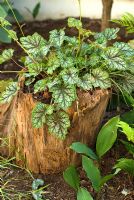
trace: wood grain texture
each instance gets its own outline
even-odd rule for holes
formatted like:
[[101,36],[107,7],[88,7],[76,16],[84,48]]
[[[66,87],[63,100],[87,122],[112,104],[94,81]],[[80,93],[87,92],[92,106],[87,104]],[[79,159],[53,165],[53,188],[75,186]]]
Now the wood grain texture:
[[72,164],[79,165],[81,161],[79,155],[73,152],[69,147],[72,143],[77,141],[82,142],[91,146],[95,143],[96,134],[97,134],[101,120],[102,120],[109,98],[109,91],[105,90],[101,90],[97,89],[92,94],[88,92],[77,91],[78,97],[77,101],[74,102],[72,106],[68,111],[70,118],[71,122],[71,126],[68,132],[67,138],[63,141],[55,137],[49,133],[46,124],[44,127],[37,129],[33,129],[31,121],[31,114],[32,110],[36,103],[33,99],[31,94],[25,94],[21,92],[15,97],[11,104],[5,105],[0,105],[0,133],[1,131],[0,137],[8,137],[9,141],[9,147],[7,148],[5,147],[0,149],[2,153],[8,153],[16,157],[17,164],[21,166],[25,166],[33,172],[38,173],[57,173],[63,171],[68,165]]

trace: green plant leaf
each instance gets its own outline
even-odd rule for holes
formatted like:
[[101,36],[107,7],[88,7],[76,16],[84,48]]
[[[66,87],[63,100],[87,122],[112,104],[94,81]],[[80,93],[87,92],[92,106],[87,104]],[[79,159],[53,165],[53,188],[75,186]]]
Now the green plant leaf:
[[83,168],[85,171],[87,175],[87,176],[92,183],[93,187],[96,191],[99,191],[100,189],[100,185],[101,177],[100,172],[99,170],[91,159],[85,156],[82,156],[82,164]]
[[7,13],[4,8],[0,5],[0,17],[5,18],[7,15]]
[[47,88],[48,79],[44,79],[37,81],[34,85],[34,93],[41,92],[41,91],[45,91]]
[[95,68],[97,69],[93,69],[92,72],[94,80],[93,86],[96,88],[96,87],[100,87],[102,89],[110,88],[111,86],[111,82],[109,78],[109,74],[105,71],[104,71],[99,68]]
[[73,145],[70,146],[71,149],[78,153],[84,154],[92,159],[97,160],[98,160],[98,158],[96,154],[95,154],[91,148],[87,147],[88,146],[84,144],[79,142],[75,142],[71,144]]
[[103,39],[108,40],[116,39],[118,31],[119,31],[119,28],[106,28],[103,32],[99,33],[96,33],[94,37],[95,37],[95,39],[105,38]]
[[96,144],[96,148],[97,154],[99,157],[100,158],[112,147],[117,137],[117,132],[118,126],[117,126],[119,122],[119,116],[115,116],[117,117],[114,117],[107,122],[101,129],[98,135]]
[[122,121],[121,120],[118,124],[118,126],[122,128],[122,132],[127,136],[128,141],[130,141],[134,143],[134,128],[132,128],[129,126],[130,125]]
[[17,41],[18,39],[16,32],[12,30],[8,30],[8,34],[9,38],[13,39],[13,40]]
[[18,90],[20,89],[17,82],[11,82],[6,88],[6,90],[1,94],[0,99],[0,103],[9,103],[17,93]]
[[94,78],[90,75],[92,74],[85,74],[83,77],[79,78],[78,83],[77,81],[77,86],[83,89],[84,90],[92,90],[94,81]]
[[28,70],[31,76],[37,76],[39,74],[41,74],[39,73],[45,70],[45,64],[43,63],[30,63],[28,66],[27,64]]
[[122,42],[116,42],[112,45],[117,48],[123,53],[127,56],[133,56],[134,54],[134,50],[129,44]]
[[49,74],[53,74],[54,71],[59,67],[60,67],[60,60],[59,59],[54,52],[51,52],[48,57],[47,68],[47,73]]
[[13,56],[14,50],[12,49],[6,49],[8,50],[4,50],[0,56],[0,64],[2,64],[2,63],[7,61],[11,59]]
[[121,120],[129,124],[134,124],[134,110],[130,110],[132,111],[127,112],[122,115],[121,116]]
[[74,66],[74,58],[70,56],[66,56],[66,55],[60,52],[58,52],[58,57],[60,61],[61,67],[64,68],[69,68]]
[[64,180],[74,189],[77,191],[79,187],[80,183],[80,180],[77,172],[75,167],[73,166],[69,166],[63,173]]
[[79,188],[77,195],[77,200],[93,200],[92,196],[90,194],[87,190],[88,189],[83,188]]
[[74,27],[78,29],[81,29],[82,27],[82,22],[81,21],[74,18],[68,18],[68,26],[70,27]]
[[120,140],[125,146],[125,147],[129,153],[132,153],[130,154],[134,155],[134,144],[132,144],[132,143],[121,140]]
[[[15,8],[12,8],[12,10],[10,8],[8,12],[8,14],[12,18],[12,20],[14,20],[14,15],[15,15],[18,21],[21,22],[24,21],[24,17],[21,15],[20,12],[16,9]],[[14,15],[13,15],[13,12],[14,12]],[[12,11],[13,11],[13,12]]]
[[116,169],[120,168],[119,169],[127,171],[127,172],[133,176],[134,176],[134,160],[132,159],[122,158],[118,160],[116,165],[112,168]]
[[2,17],[0,17],[0,25],[3,27],[11,26],[11,23],[10,23],[5,19]]
[[113,47],[109,47],[105,54],[104,56],[103,54],[103,57],[106,61],[108,66],[107,67],[112,70],[117,70],[115,69],[120,70],[126,70],[127,66],[125,61],[124,58],[121,57],[121,54],[120,54],[118,49]]
[[34,128],[38,128],[42,127],[45,122],[46,124],[47,116],[47,115],[51,115],[52,114],[54,109],[52,105],[50,105],[42,103],[40,103],[36,104],[36,105],[32,112],[32,123]]
[[71,84],[69,85],[76,84],[78,80],[78,70],[76,68],[72,67],[65,69],[61,71],[60,75],[61,75],[66,85],[67,84]]
[[11,38],[8,37],[8,33],[2,28],[0,26],[0,42],[7,43],[11,43]]
[[60,31],[56,30],[50,31],[50,35],[49,40],[50,44],[55,47],[61,47],[62,43],[63,45],[65,33],[63,29],[59,30]]
[[39,13],[40,7],[41,7],[41,3],[39,1],[35,6],[32,13],[34,20],[36,18]]
[[42,195],[43,191],[39,189],[39,186],[43,186],[44,185],[44,181],[41,179],[35,179],[32,184],[32,194],[34,199],[37,200],[43,200],[43,199]]
[[35,33],[31,36],[23,37],[20,38],[20,41],[22,45],[27,51],[29,53],[33,55],[35,55],[39,56],[42,51],[42,47],[43,49],[46,45],[46,40],[41,36],[37,33]]
[[58,111],[54,113],[53,114],[53,115],[48,116],[47,121],[48,129],[50,133],[54,135],[58,138],[63,139],[65,139],[67,132],[67,130],[70,126],[70,122],[68,114],[62,111]]
[[0,93],[4,92],[6,89],[7,86],[8,88],[8,85],[12,82],[14,81],[12,79],[8,79],[6,80],[0,80]]
[[124,72],[122,72],[122,76],[116,81],[117,83],[120,87],[120,88],[126,92],[130,93],[131,95],[131,93],[134,89],[134,75],[130,73]]
[[73,85],[57,84],[50,88],[50,92],[52,92],[52,96],[54,99],[54,103],[58,104],[59,107],[65,110],[72,105],[73,102],[76,98],[76,87],[75,89],[74,85]]

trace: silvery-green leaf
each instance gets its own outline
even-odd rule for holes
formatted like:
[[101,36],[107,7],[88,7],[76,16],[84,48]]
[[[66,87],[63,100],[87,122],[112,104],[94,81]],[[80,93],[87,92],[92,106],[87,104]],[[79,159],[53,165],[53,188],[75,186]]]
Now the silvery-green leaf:
[[60,61],[60,64],[62,68],[66,68],[71,67],[74,65],[74,58],[71,56],[67,56],[62,53],[59,52],[58,55],[57,55]]
[[50,92],[52,92],[52,96],[54,100],[54,103],[58,104],[59,107],[65,110],[72,105],[73,102],[76,98],[76,89],[73,85],[57,84],[50,88]]
[[93,76],[92,78],[91,74],[85,74],[83,77],[79,78],[78,83],[77,81],[77,86],[83,89],[84,90],[92,90],[94,81]]
[[13,56],[14,50],[12,49],[6,49],[8,50],[4,50],[0,56],[0,64],[2,64],[2,63],[7,61],[11,59]]
[[61,75],[63,79],[66,84],[76,84],[78,80],[78,70],[76,68],[72,67],[65,69],[61,71],[60,75]]
[[16,32],[12,30],[8,30],[8,32],[9,38],[10,38],[16,41],[17,39],[18,41],[18,38]]
[[102,32],[100,33],[96,33],[94,36],[95,39],[101,39],[102,38],[106,40],[111,40],[116,38],[117,36],[117,34],[119,30],[119,28],[107,28]]
[[36,105],[32,112],[32,121],[33,127],[38,128],[42,127],[45,122],[46,124],[46,117],[47,115],[51,115],[53,112],[53,106],[51,105],[46,104],[42,103],[40,103],[36,104]]
[[129,44],[122,42],[116,42],[112,45],[117,48],[123,53],[127,56],[134,56],[134,48],[132,48]]
[[5,19],[2,17],[0,17],[0,24],[2,27],[11,26],[11,23],[10,23]]
[[92,70],[92,74],[94,78],[94,82],[93,85],[96,89],[96,87],[100,87],[102,89],[110,88],[111,86],[111,82],[109,78],[109,74],[105,71],[101,70],[100,68],[97,68]]
[[32,76],[36,76],[42,71],[44,71],[45,67],[46,66],[42,63],[32,63],[27,66],[28,68],[28,70],[31,75]]
[[70,126],[70,122],[68,114],[62,111],[58,111],[55,113],[52,114],[54,115],[49,115],[47,119],[47,123],[49,132],[54,135],[58,138],[63,139],[65,139],[67,132],[67,130]]
[[50,31],[50,34],[49,41],[51,45],[57,47],[61,47],[62,43],[63,45],[65,33],[63,29],[59,30],[60,31],[56,30]]
[[74,27],[78,29],[81,29],[82,27],[82,22],[80,20],[73,18],[69,17],[71,18],[68,18],[68,26],[70,27]]
[[55,53],[52,52],[52,54],[51,52],[48,58],[47,69],[47,73],[49,74],[53,74],[53,70],[54,72],[59,66],[60,68],[60,62],[58,58]]
[[0,103],[9,103],[13,98],[16,94],[19,89],[20,89],[17,82],[11,82],[6,88],[6,90],[1,94],[0,99]]
[[41,91],[45,91],[47,88],[48,79],[44,79],[37,81],[34,85],[34,93],[41,92]]

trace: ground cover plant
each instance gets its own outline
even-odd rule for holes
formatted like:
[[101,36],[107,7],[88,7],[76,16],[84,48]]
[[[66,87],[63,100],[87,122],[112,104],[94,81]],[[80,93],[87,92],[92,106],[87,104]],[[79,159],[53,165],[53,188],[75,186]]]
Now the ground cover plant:
[[[68,109],[77,98],[77,90],[93,91],[98,88],[105,89],[113,88],[116,91],[131,93],[134,87],[134,83],[133,66],[132,62],[134,57],[134,49],[128,44],[121,42],[116,42],[112,45],[108,45],[110,40],[116,39],[119,29],[108,28],[103,33],[95,33],[84,29],[80,20],[77,20],[73,18],[68,18],[68,26],[71,28],[76,28],[78,31],[78,37],[70,37],[65,35],[65,29],[51,31],[48,41],[41,37],[38,33],[34,33],[32,36],[22,37],[19,40],[16,34],[13,30],[8,30],[7,27],[11,23],[0,17],[1,26],[6,30],[9,35],[24,51],[27,55],[25,57],[21,58],[23,71],[20,71],[21,76],[25,77],[25,86],[27,90],[35,94],[41,94],[47,97],[37,104],[32,113],[32,117],[33,127],[37,128],[41,127],[44,123],[47,124],[50,133],[61,139],[65,139],[70,123],[69,117],[67,113]],[[0,100],[2,104],[10,101],[20,88],[18,82],[12,82],[2,94]],[[13,49],[9,49],[2,52],[0,58],[0,64],[12,58],[14,51]],[[88,38],[93,36],[93,41]]]

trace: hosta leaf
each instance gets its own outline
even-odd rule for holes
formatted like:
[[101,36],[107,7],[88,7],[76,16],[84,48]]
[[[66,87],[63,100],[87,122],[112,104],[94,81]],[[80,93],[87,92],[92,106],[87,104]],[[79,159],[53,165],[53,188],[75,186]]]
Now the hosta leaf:
[[128,141],[130,141],[134,143],[134,128],[130,127],[129,124],[126,123],[122,121],[120,121],[118,125],[118,126],[122,128],[123,133],[127,136]]
[[91,90],[93,87],[94,80],[92,76],[90,75],[92,74],[85,74],[83,77],[79,78],[77,85],[79,87],[83,89],[84,90]]
[[98,68],[92,70],[92,74],[94,78],[94,81],[93,86],[95,87],[99,87],[103,89],[105,89],[111,87],[111,83],[109,78],[109,74],[105,71],[102,70]]
[[112,45],[117,48],[123,53],[127,56],[133,56],[134,54],[134,48],[132,48],[129,44],[122,42],[116,42]]
[[76,68],[72,67],[65,69],[62,71],[61,71],[60,75],[61,75],[63,79],[66,84],[76,84],[78,80],[78,70]]
[[68,18],[68,26],[70,27],[74,27],[78,29],[81,29],[82,27],[82,22],[80,20],[73,18]]
[[7,103],[11,101],[12,99],[16,94],[19,89],[18,83],[17,82],[13,82],[9,84],[6,88],[6,89],[2,94],[0,98],[0,103]]
[[122,58],[118,49],[113,47],[110,47],[106,52],[105,56],[104,54],[103,56],[106,61],[108,66],[106,66],[112,70],[116,70],[114,69],[121,70],[126,70],[127,66],[125,61],[124,58]]
[[47,88],[48,79],[44,79],[37,81],[34,85],[34,93],[41,92],[41,91],[45,91]]
[[118,160],[116,165],[114,166],[114,170],[116,168],[117,169],[118,168],[126,171],[132,175],[134,176],[134,159],[130,159],[122,158]]
[[46,45],[46,40],[41,36],[37,33],[35,33],[31,36],[23,37],[20,38],[20,41],[22,45],[27,51],[29,53],[33,55],[37,55],[40,54],[42,47],[43,49]]
[[50,44],[56,47],[61,47],[62,43],[63,45],[65,33],[63,29],[59,30],[60,31],[56,30],[50,31],[50,35],[49,40]]
[[73,102],[76,98],[76,88],[72,85],[56,84],[58,85],[54,85],[51,89],[50,87],[50,92],[52,92],[52,96],[54,99],[54,103],[57,103],[59,107],[65,110],[72,105]]
[[48,128],[50,133],[54,135],[58,138],[63,139],[65,139],[67,132],[68,127],[70,127],[70,122],[68,114],[62,111],[58,111],[55,113],[53,113],[53,115],[48,116],[47,121]]
[[2,53],[2,55],[0,55],[0,64],[2,64],[2,63],[7,61],[11,59],[13,56],[14,50],[12,49],[7,49],[9,50],[4,50]]
[[47,72],[48,74],[52,74],[54,70],[58,68],[59,66],[60,68],[60,61],[56,55],[55,53],[50,53],[49,58],[48,56],[48,60],[47,67],[48,67]]
[[51,115],[53,112],[53,106],[51,105],[40,103],[39,102],[33,110],[32,113],[32,121],[33,127],[38,128],[42,127],[45,122],[46,124],[46,117],[47,115]]

